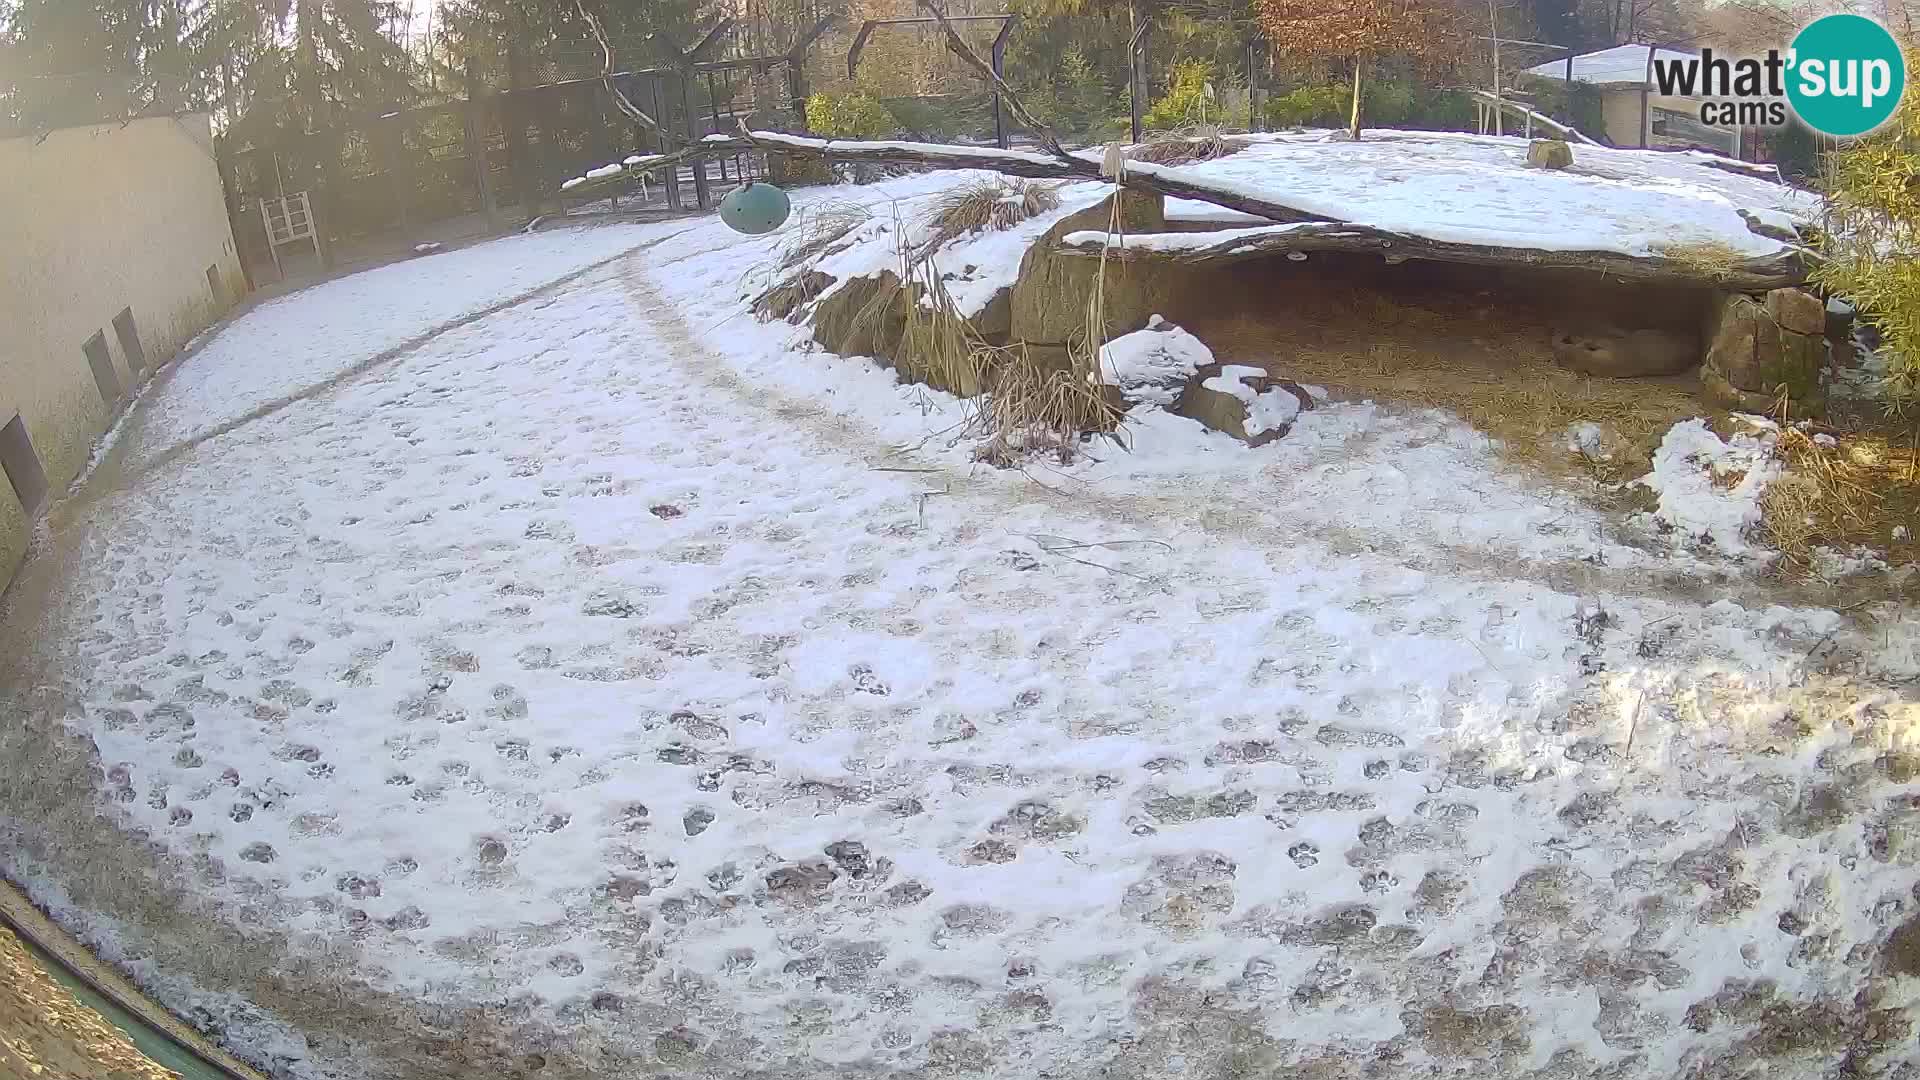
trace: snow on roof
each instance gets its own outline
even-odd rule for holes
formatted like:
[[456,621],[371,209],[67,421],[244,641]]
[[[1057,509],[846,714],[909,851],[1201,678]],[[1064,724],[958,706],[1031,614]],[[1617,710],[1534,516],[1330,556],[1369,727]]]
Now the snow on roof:
[[[1357,143],[1329,131],[1254,137],[1246,151],[1168,171],[1277,200],[1310,214],[1450,242],[1555,250],[1600,250],[1644,257],[1676,244],[1719,243],[1744,255],[1763,256],[1779,252],[1782,242],[1750,232],[1739,213],[1743,209],[1762,222],[1788,228],[1817,212],[1817,197],[1755,176],[1705,166],[1698,155],[1589,146],[1575,146],[1573,167],[1563,171],[1526,168],[1526,139],[1457,133],[1371,130]],[[1230,218],[1221,224],[1251,225],[1247,217],[1185,200],[1168,200],[1170,218]]]
[[[1600,85],[1625,85],[1639,86],[1647,83],[1649,75],[1649,46],[1642,44],[1630,44],[1578,55],[1573,58],[1573,80]],[[1526,69],[1528,74],[1549,78],[1562,79],[1566,77],[1567,64],[1564,57]],[[1696,53],[1657,47],[1655,57],[1661,60],[1681,60],[1698,58]]]

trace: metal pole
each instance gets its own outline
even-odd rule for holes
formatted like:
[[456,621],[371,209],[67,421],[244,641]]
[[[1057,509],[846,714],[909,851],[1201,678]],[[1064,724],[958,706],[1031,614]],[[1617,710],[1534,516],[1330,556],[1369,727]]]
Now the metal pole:
[[[706,83],[709,94],[710,114],[712,119],[714,132],[718,133],[723,130],[718,105],[718,98],[714,74],[709,72],[706,77]],[[721,182],[726,180],[726,157],[717,158]]]
[[[662,91],[662,76],[655,74],[650,79],[654,108],[654,115],[659,125],[657,136],[658,150],[661,154],[671,153],[673,140],[671,119],[666,112],[666,101]],[[678,167],[670,165],[665,171],[665,196],[667,209],[681,209],[678,178]]]
[[1641,107],[1640,148],[1648,148],[1650,141],[1649,86],[1652,79],[1652,68],[1655,51],[1655,45],[1649,44],[1646,72],[1641,89]]
[[1497,0],[1488,0],[1490,17],[1490,30],[1492,41],[1492,57],[1494,132],[1496,136],[1503,134],[1503,109],[1501,97],[1500,47],[1497,18]]
[[1130,129],[1132,142],[1138,145],[1142,140],[1145,79],[1143,49],[1148,24],[1142,20],[1136,2],[1129,5],[1134,24],[1129,50],[1130,110]]
[[[690,67],[683,70],[680,78],[682,103],[687,143],[690,147],[700,140],[694,132],[695,115],[691,98],[693,78]],[[696,157],[690,163],[692,170],[698,207],[703,210],[709,206],[709,196],[705,164],[703,159]]]
[[[1005,111],[1000,92],[996,89],[993,96],[995,141],[998,148],[1005,149],[1009,148],[1009,139],[1005,117]],[[1003,32],[994,40],[990,56],[992,69],[997,79],[1003,77],[1004,60],[1007,34]]]

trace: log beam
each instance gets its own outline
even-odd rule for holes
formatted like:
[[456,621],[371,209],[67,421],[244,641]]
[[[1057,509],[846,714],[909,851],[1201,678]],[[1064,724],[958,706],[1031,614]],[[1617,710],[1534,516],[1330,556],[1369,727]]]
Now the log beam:
[[1669,254],[1636,255],[1594,250],[1558,250],[1442,241],[1360,225],[1332,222],[1311,222],[1194,233],[1131,234],[1123,237],[1095,230],[1067,234],[1058,247],[1061,254],[1192,265],[1315,252],[1354,252],[1380,255],[1389,261],[1418,260],[1482,265],[1591,271],[1623,279],[1660,282],[1743,291],[1759,291],[1800,284],[1806,270],[1793,252],[1726,260],[1693,259]]

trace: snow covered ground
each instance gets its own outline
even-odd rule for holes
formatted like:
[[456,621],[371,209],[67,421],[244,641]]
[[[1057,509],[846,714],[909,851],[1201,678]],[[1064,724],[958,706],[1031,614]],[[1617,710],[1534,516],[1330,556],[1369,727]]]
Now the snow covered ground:
[[209,341],[192,363],[180,366],[167,392],[154,398],[146,424],[152,442],[173,445],[203,436],[257,408],[312,388],[359,364],[448,323],[546,285],[567,274],[629,251],[655,232],[632,224],[566,229],[503,238],[488,245],[485,258],[415,258],[330,281],[268,302]]
[[[1072,467],[1005,472],[972,465],[955,403],[862,360],[827,356],[744,313],[783,238],[742,239],[710,220],[567,235],[543,275],[636,251],[476,319],[462,319],[536,285],[517,240],[392,267],[421,291],[408,324],[374,331],[370,304],[406,309],[407,292],[354,278],[264,306],[229,327],[154,395],[123,486],[84,505],[50,603],[7,616],[31,663],[0,709],[48,713],[99,748],[98,790],[64,794],[145,838],[243,933],[271,941],[296,1003],[378,995],[395,1019],[356,1031],[361,1051],[403,1073],[472,1065],[478,1036],[422,1043],[453,1009],[510,1006],[515,1064],[486,1074],[1169,1076],[1642,1076],[1911,1075],[1920,942],[1915,620],[1888,606],[1867,630],[1829,609],[1783,607],[1741,565],[1655,551],[1580,501],[1501,464],[1484,437],[1441,414],[1353,402],[1322,405],[1260,451],[1158,411],[1142,411],[1130,442]],[[125,922],[113,930],[119,956],[165,951],[176,979],[215,970],[212,960]],[[61,873],[0,852],[0,866],[57,903]],[[324,1076],[331,1044],[276,1051],[285,1072]],[[71,921],[126,915],[99,893]],[[386,364],[365,361],[446,322]]]

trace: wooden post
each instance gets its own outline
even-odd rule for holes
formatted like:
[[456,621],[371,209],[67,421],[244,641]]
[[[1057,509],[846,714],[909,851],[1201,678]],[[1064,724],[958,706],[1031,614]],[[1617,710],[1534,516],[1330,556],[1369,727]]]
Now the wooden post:
[[1363,58],[1356,56],[1354,66],[1353,96],[1351,109],[1350,128],[1351,138],[1356,141],[1361,139],[1362,106],[1362,82],[1364,63]]
[[1656,46],[1649,44],[1646,71],[1641,87],[1641,106],[1640,147],[1644,149],[1650,145],[1650,133],[1649,86],[1652,80],[1652,67]]

